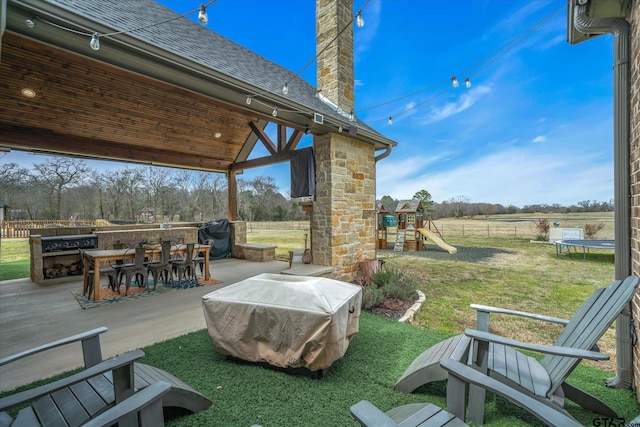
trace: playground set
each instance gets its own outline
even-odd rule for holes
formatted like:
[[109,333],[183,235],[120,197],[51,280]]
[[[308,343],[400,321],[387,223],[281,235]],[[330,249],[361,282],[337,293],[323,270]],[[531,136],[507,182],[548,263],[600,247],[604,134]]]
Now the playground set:
[[434,244],[444,250],[451,254],[457,253],[457,249],[445,242],[441,234],[434,223],[429,217],[425,218],[424,210],[421,201],[413,199],[411,200],[403,200],[398,203],[394,214],[390,214],[381,203],[377,205],[378,226],[377,237],[377,248],[382,249],[389,248],[388,235],[388,228],[397,227],[394,250],[399,251],[417,251],[425,249],[425,245],[429,243]]

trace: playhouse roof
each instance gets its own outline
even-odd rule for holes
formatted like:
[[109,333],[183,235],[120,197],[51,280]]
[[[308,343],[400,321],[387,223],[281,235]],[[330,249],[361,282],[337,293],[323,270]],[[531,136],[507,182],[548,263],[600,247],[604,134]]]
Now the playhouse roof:
[[400,213],[417,212],[419,208],[422,209],[421,201],[414,199],[409,200],[403,200],[399,201],[395,211],[396,213]]
[[381,202],[376,202],[376,212],[379,213],[388,213],[388,211]]

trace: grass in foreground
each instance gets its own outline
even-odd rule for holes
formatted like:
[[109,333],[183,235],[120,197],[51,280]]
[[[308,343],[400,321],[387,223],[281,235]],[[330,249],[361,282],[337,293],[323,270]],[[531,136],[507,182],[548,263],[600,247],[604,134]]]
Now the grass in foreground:
[[[360,320],[360,331],[353,339],[345,356],[335,364],[324,378],[317,380],[305,376],[291,375],[257,366],[235,363],[216,353],[206,329],[144,348],[146,355],[142,362],[161,368],[175,375],[212,400],[213,406],[205,412],[172,419],[167,422],[167,426],[238,426],[247,427],[255,423],[265,427],[302,426],[354,426],[359,425],[349,417],[349,406],[365,398],[384,410],[403,404],[428,401],[444,407],[446,403],[445,381],[422,387],[413,394],[404,394],[393,391],[393,385],[416,356],[429,346],[448,336],[401,323],[364,312]],[[631,390],[608,390],[601,384],[610,375],[602,370],[580,365],[570,378],[571,382],[595,394],[614,407],[624,419],[630,420],[637,414],[638,408]],[[506,401],[489,395],[486,408],[486,426],[505,426],[541,425],[537,420],[523,413]],[[569,401],[567,410],[584,425],[592,425],[596,416]]]
[[0,240],[0,281],[29,277],[30,258],[28,239],[8,239],[4,238]]

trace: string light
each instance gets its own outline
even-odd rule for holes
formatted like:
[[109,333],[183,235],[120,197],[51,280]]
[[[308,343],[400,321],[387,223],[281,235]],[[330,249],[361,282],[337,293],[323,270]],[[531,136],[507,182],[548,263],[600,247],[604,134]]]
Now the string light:
[[276,107],[275,106],[272,112],[272,115],[273,117],[277,117],[278,112],[278,108]]
[[246,99],[246,104],[249,105],[250,105],[252,101],[252,98],[249,94]]
[[95,33],[93,33],[90,43],[90,48],[95,51],[97,51],[100,49],[100,45],[99,36],[97,32]]
[[365,24],[365,22],[362,16],[362,11],[358,11],[357,15],[356,16],[356,24],[358,28],[363,28]]
[[388,124],[391,125],[393,124],[393,121],[392,116],[389,116],[388,120]]
[[205,27],[208,23],[208,16],[206,10],[206,8],[202,3],[199,8],[198,17],[198,21]]
[[[465,87],[470,89],[472,85],[471,78],[484,70],[518,45],[523,42],[524,39],[532,34],[564,9],[564,7],[559,7],[528,28],[488,55],[484,57],[460,73],[470,75],[464,81]],[[428,102],[458,87],[459,83],[455,75],[453,76],[427,88],[413,93],[359,110],[357,111],[364,111],[382,107],[433,89],[439,86],[449,83],[450,87],[421,102],[407,107],[392,116],[396,119],[399,116],[414,110]],[[367,120],[368,123],[375,123],[384,120],[389,121],[387,117],[376,120]]]
[[114,32],[102,34],[98,33],[99,32],[88,33],[68,28],[58,24],[39,17],[25,20],[25,25],[30,28],[34,28],[36,25],[36,20],[42,21],[48,25],[61,29],[65,31],[84,36],[91,36],[90,45],[91,49],[96,51],[100,49],[100,37],[109,37],[122,34],[129,33],[156,26],[181,18],[183,18],[196,12],[198,12],[198,19],[204,26],[209,21],[206,12],[206,8],[218,0],[211,0],[205,5],[201,4],[199,8],[185,13],[181,15],[177,15],[159,22],[155,22],[138,27]]
[[288,84],[289,83],[285,83],[282,89],[282,93],[285,95],[287,95],[289,91]]

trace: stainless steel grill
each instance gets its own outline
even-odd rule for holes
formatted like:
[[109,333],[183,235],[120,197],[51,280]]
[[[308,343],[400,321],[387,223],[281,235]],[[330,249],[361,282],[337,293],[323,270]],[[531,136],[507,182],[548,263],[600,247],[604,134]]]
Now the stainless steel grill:
[[98,239],[96,234],[82,234],[80,235],[74,235],[52,236],[42,237],[42,252],[47,253],[61,251],[67,251],[77,249],[86,249],[97,248]]

